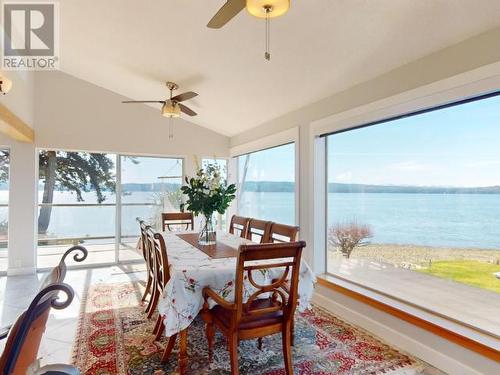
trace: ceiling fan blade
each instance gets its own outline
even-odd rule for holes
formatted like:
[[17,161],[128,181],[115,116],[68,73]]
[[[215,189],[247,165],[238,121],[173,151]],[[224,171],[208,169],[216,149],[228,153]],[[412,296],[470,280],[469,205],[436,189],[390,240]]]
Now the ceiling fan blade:
[[197,96],[198,96],[198,94],[194,92],[190,91],[188,92],[186,92],[175,96],[170,99],[177,102],[181,102],[187,100],[188,100]]
[[122,101],[122,103],[128,104],[133,103],[165,103],[165,101]]
[[246,0],[227,0],[227,1],[212,18],[207,25],[208,28],[218,29],[222,27],[234,17],[243,9],[245,8],[246,4]]
[[198,114],[186,106],[180,103],[178,103],[179,106],[182,112],[190,116],[195,116]]

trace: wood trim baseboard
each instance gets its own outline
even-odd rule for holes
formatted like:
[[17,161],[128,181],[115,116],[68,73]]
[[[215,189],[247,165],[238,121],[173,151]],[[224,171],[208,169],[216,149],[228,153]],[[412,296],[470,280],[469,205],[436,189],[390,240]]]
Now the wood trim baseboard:
[[478,342],[470,338],[457,333],[404,311],[374,299],[363,294],[349,289],[335,283],[327,278],[319,276],[317,280],[319,284],[329,289],[343,294],[347,296],[409,323],[425,330],[463,347],[495,361],[500,362],[500,351]]

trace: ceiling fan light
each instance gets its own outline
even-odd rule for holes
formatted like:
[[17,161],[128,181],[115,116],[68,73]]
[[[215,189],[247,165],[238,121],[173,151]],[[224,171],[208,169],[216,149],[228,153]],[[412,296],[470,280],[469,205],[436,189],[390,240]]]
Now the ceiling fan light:
[[175,103],[170,100],[166,101],[162,108],[162,115],[169,118],[175,118],[180,117],[181,111],[180,107],[178,103]]
[[254,16],[258,18],[266,18],[266,8],[273,9],[269,13],[269,18],[273,18],[278,17],[286,13],[290,6],[290,0],[246,0],[246,8],[249,13]]

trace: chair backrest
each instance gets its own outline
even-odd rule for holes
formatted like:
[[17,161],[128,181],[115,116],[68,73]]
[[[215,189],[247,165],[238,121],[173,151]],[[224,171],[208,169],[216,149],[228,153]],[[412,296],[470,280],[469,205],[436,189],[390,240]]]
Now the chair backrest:
[[[50,312],[50,308],[63,309],[71,303],[74,297],[73,289],[68,285],[63,283],[67,269],[65,262],[67,256],[76,251],[73,258],[76,262],[81,262],[86,259],[88,252],[83,246],[73,246],[64,253],[58,265],[51,270],[44,278],[41,283],[40,289],[28,308],[16,321],[9,332],[5,348],[0,359],[0,370],[2,375],[22,375],[26,374],[28,367],[36,360],[40,344]],[[58,300],[58,295],[62,291],[67,297],[62,302]]]
[[143,254],[144,259],[147,267],[147,271],[150,273],[154,273],[154,257],[153,255],[150,241],[148,239],[148,235],[147,233],[151,226],[147,224],[143,219],[137,218],[140,228],[140,242]]
[[58,265],[51,270],[47,275],[45,275],[40,284],[39,291],[40,291],[49,285],[57,283],[62,283],[65,277],[67,270],[67,266],[65,263],[66,258],[73,252],[75,252],[72,259],[76,262],[82,262],[87,258],[88,252],[86,248],[80,245],[76,245],[68,249],[63,255]]
[[233,215],[231,219],[229,229],[229,233],[236,235],[238,235],[242,238],[246,238],[247,234],[249,219],[250,218]]
[[153,268],[154,270],[155,281],[162,290],[170,279],[169,265],[166,247],[162,233],[156,233],[149,228],[148,227],[147,233],[147,237],[151,248],[151,252],[153,256],[154,262]]
[[[302,251],[306,244],[302,241],[297,242],[269,244],[240,245],[236,271],[235,292],[236,315],[235,324],[238,325],[241,320],[252,316],[256,316],[282,310],[284,320],[293,319],[297,303],[298,285]],[[253,272],[273,271],[277,269],[281,276],[274,277],[269,285],[260,285],[255,280]],[[267,294],[271,295],[274,302],[273,306],[255,307],[252,303]],[[254,291],[245,302],[242,290],[248,292],[250,285]],[[245,281],[250,284],[244,286]],[[253,261],[262,261],[257,263]]]
[[171,231],[173,226],[181,226],[181,229],[186,230],[190,230],[188,229],[194,230],[194,214],[191,212],[170,212],[168,213],[162,213],[162,229],[163,231],[167,230]]
[[[70,305],[74,297],[74,291],[69,285],[62,283],[55,283],[47,286],[40,291],[35,297],[26,311],[21,314],[11,329],[4,350],[0,359],[0,370],[2,375],[25,375],[28,369],[37,358],[38,351],[48,318],[51,307],[58,309],[63,309]],[[63,292],[66,296],[65,300],[59,301],[58,292]]]
[[276,223],[272,223],[270,230],[269,242],[273,243],[280,242],[293,242],[297,240],[297,235],[300,227],[287,225]]
[[246,238],[254,242],[263,243],[267,243],[271,242],[270,239],[270,233],[272,222],[251,218],[249,222],[247,234]]

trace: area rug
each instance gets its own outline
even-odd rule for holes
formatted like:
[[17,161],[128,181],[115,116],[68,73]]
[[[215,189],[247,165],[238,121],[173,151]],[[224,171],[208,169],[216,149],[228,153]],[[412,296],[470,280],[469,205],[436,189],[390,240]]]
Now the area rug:
[[[154,342],[152,332],[155,319],[147,320],[140,302],[143,287],[137,283],[120,283],[116,284],[100,284],[90,287],[83,299],[79,325],[74,350],[73,362],[85,375],[128,374],[135,375],[150,374],[154,375],[175,374],[177,370],[177,348],[166,364],[162,366],[160,359],[166,340]],[[360,329],[346,323],[316,306],[296,318],[296,340],[293,349],[294,373],[299,375],[358,374],[417,374],[425,368],[423,363],[394,349]],[[212,363],[207,362],[207,349],[203,323],[198,317],[189,328],[188,339],[188,374],[206,374],[223,375],[230,374],[229,357],[224,338],[219,332],[216,336],[214,356]],[[284,375],[280,334],[264,338],[262,351],[258,349],[254,340],[240,342],[239,349],[240,374]]]

